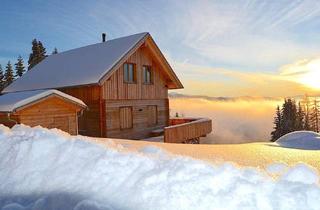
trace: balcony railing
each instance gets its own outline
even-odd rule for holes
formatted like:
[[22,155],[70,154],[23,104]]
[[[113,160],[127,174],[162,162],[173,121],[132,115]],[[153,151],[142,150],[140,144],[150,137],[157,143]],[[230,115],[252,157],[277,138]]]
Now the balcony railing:
[[212,131],[212,123],[211,119],[205,118],[172,118],[174,119],[170,119],[170,126],[164,128],[164,142],[169,143],[199,143],[199,139],[200,137],[204,137]]

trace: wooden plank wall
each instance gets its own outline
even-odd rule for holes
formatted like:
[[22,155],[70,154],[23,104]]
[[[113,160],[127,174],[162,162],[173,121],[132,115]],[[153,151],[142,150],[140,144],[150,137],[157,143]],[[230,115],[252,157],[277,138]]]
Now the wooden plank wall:
[[20,116],[20,123],[28,125],[33,127],[39,125],[48,128],[57,128],[67,132],[73,135],[77,135],[78,129],[77,119],[77,115],[78,107],[63,100],[57,97],[50,97],[45,100],[25,108],[15,114]]
[[78,121],[79,127],[79,134],[88,136],[99,137],[105,137],[105,110],[103,110],[105,107],[105,103],[101,96],[101,86],[82,86],[84,87],[79,87],[59,89],[61,91],[65,93],[75,97],[83,101],[88,107],[83,113],[83,115],[79,117]]
[[[108,137],[115,138],[136,139],[140,139],[149,137],[151,131],[157,129],[162,128],[166,126],[168,121],[167,99],[155,100],[112,100],[106,101],[106,117],[107,133]],[[128,107],[132,107],[133,125],[133,129],[121,129],[120,122],[120,107]],[[151,125],[148,119],[148,115],[150,114],[148,107],[150,105],[157,106],[157,115],[158,119],[156,125]]]
[[[123,77],[123,65],[120,66],[103,85],[102,92],[103,99],[106,99],[106,121],[107,137],[120,138],[139,139],[148,137],[151,131],[168,125],[169,115],[168,93],[168,89],[166,86],[166,77],[163,71],[161,71],[160,66],[151,55],[149,49],[145,47],[141,47],[128,58],[126,62],[135,64],[136,78],[137,78],[136,83],[133,84],[125,83]],[[133,125],[133,129],[121,129],[120,123],[119,108],[126,106],[132,106]],[[153,75],[153,84],[143,84],[143,73],[142,69],[143,65],[151,66]],[[154,121],[149,119],[151,118],[158,117],[156,124]]]
[[[103,98],[107,100],[112,100],[135,99],[163,99],[168,98],[168,89],[166,86],[166,79],[164,73],[160,70],[160,66],[155,61],[150,54],[149,50],[145,47],[141,47],[134,53],[130,56],[126,62],[135,63],[137,79],[136,83],[132,84],[123,82],[123,65],[113,73],[109,79],[104,83],[102,91]],[[143,84],[143,77],[142,66],[144,65],[148,65],[152,67],[153,77],[153,84]]]

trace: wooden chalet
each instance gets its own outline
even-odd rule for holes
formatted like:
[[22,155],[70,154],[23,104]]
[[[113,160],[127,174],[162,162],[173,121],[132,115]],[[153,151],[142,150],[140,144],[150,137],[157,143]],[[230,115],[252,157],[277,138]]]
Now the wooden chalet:
[[[154,135],[164,135],[164,141],[171,142],[186,142],[191,139],[197,139],[211,132],[211,120],[205,119],[180,119],[181,124],[186,126],[178,126],[178,122],[171,126],[174,122],[169,119],[169,109],[168,90],[184,88],[182,84],[149,33],[141,33],[133,35],[106,41],[56,54],[51,55],[3,90],[4,95],[0,98],[14,93],[23,93],[28,91],[53,89],[80,100],[87,106],[77,120],[79,134],[88,136],[133,139],[144,139]],[[43,125],[39,120],[38,124]],[[34,125],[38,123],[30,123]]]

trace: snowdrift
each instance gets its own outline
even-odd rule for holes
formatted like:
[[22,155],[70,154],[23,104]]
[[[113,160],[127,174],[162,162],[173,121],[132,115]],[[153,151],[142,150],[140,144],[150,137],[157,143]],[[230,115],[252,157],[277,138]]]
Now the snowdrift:
[[320,134],[315,132],[309,131],[296,131],[287,134],[279,138],[276,142],[279,146],[290,148],[302,149],[309,150],[320,150]]
[[201,161],[180,156],[173,156],[156,147],[149,146],[134,153],[116,145],[110,140],[107,148],[88,142],[85,137],[78,136],[74,137],[55,129],[49,130],[39,127],[31,128],[24,126],[15,126],[12,130],[0,125],[0,209],[5,210],[71,209],[76,210],[145,209],[262,209],[270,210],[275,209],[279,210],[284,209],[319,209],[320,203],[319,176],[315,170],[303,164],[299,164],[291,168],[275,164],[269,167],[269,173],[280,173],[279,178],[275,179],[255,168],[239,168],[227,163],[214,166]]

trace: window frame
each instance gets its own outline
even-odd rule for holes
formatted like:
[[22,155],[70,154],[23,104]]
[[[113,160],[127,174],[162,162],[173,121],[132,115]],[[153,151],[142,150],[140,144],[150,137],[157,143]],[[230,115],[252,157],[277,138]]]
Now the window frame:
[[[131,84],[135,84],[137,83],[136,72],[136,65],[135,63],[125,62],[123,65],[123,82],[126,83]],[[129,68],[130,70],[129,66],[132,65],[132,69],[133,69],[132,73],[133,73],[132,77],[132,81],[129,80],[130,74]],[[125,67],[127,64],[128,68],[126,69]],[[127,73],[126,71],[127,69]]]
[[[153,85],[153,73],[152,66],[150,65],[143,65],[142,68],[143,80],[143,84],[148,85]],[[147,75],[148,70],[150,73],[150,82],[148,82],[146,81]]]

